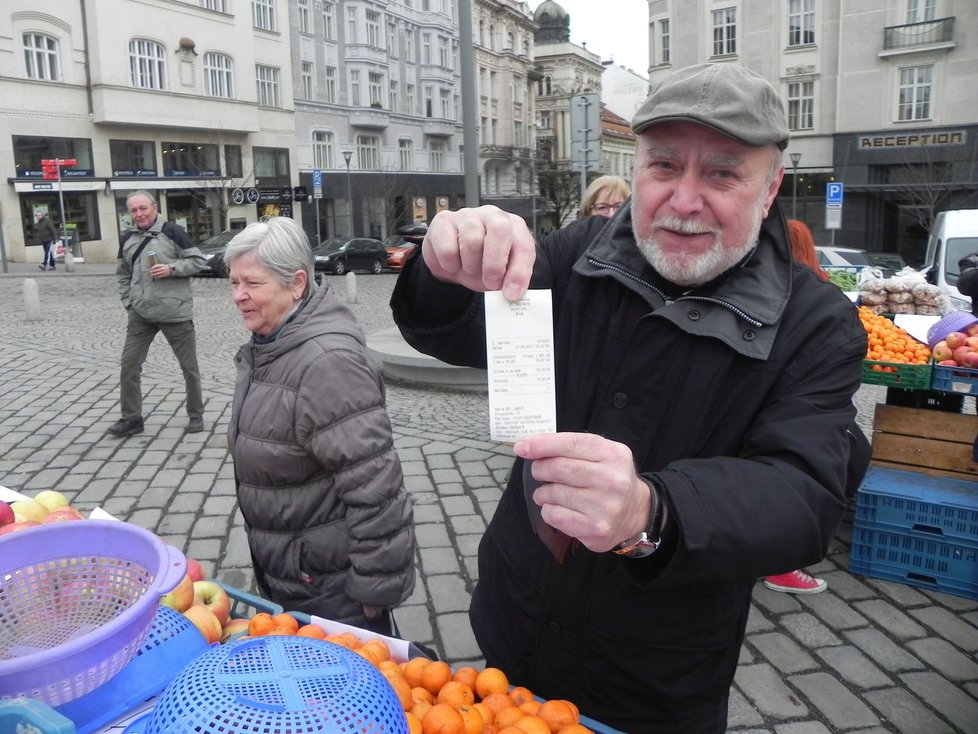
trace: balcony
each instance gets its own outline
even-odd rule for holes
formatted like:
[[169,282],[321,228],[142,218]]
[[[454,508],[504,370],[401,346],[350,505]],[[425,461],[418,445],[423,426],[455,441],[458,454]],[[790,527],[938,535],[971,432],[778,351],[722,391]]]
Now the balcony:
[[461,123],[452,120],[441,118],[425,118],[422,123],[422,130],[424,135],[434,137],[449,137],[457,133],[461,133]]
[[379,130],[386,129],[390,123],[390,113],[382,108],[372,106],[370,107],[355,107],[350,110],[349,117],[349,124],[353,127]]
[[879,53],[881,57],[924,51],[949,50],[955,47],[953,38],[954,16],[935,20],[888,27],[884,28],[884,50]]

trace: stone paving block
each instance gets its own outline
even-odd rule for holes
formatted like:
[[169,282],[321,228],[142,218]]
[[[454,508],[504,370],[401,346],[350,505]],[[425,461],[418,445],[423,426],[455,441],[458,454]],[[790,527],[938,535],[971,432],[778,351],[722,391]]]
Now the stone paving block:
[[875,594],[874,590],[865,584],[859,579],[844,571],[837,570],[833,572],[820,574],[834,594],[849,602],[861,599],[872,598]]
[[882,690],[866,692],[866,699],[874,706],[896,731],[906,734],[952,734],[956,729],[940,719],[921,702],[906,690],[891,687]]
[[879,724],[879,717],[857,696],[852,693],[835,678],[823,672],[817,672],[798,675],[789,677],[789,682],[800,690],[825,719],[838,729],[851,728],[858,726],[874,726]]
[[757,605],[752,603],[749,608],[746,632],[748,636],[754,633],[773,629],[775,625],[764,613]]
[[459,560],[454,549],[450,546],[436,548],[420,547],[418,553],[425,576],[459,573],[460,568]]
[[755,634],[749,640],[749,644],[756,648],[760,656],[783,673],[793,673],[813,669],[817,664],[810,654],[803,649],[793,640],[785,634],[778,632]]
[[431,523],[427,523],[422,525],[416,525],[415,530],[416,540],[419,546],[428,547],[451,547],[452,543],[444,526]]
[[162,516],[162,511],[157,508],[134,509],[127,519],[131,523],[154,532]]
[[886,600],[878,599],[870,599],[854,603],[853,607],[870,619],[878,626],[887,630],[888,634],[903,640],[920,638],[926,635],[926,629]]
[[427,466],[423,460],[406,460],[404,452],[398,451],[402,473],[405,477],[412,476],[418,476],[427,477]]
[[753,587],[752,596],[752,601],[761,608],[774,615],[778,615],[790,612],[800,611],[801,607],[794,595],[781,592],[777,592],[769,589],[759,580]]
[[863,651],[868,657],[885,670],[894,673],[912,670],[919,670],[924,667],[921,661],[898,645],[879,630],[872,628],[844,631],[844,636]]
[[425,474],[423,475],[405,475],[403,484],[406,490],[411,493],[430,492],[434,491],[435,486],[430,477]]
[[935,606],[930,606],[922,608],[910,610],[909,614],[932,630],[940,632],[940,636],[966,652],[973,653],[978,652],[978,628],[961,619],[957,614],[946,609]]
[[229,533],[223,548],[223,554],[219,553],[210,557],[219,560],[222,567],[226,564],[227,566],[251,569],[252,562],[246,536],[243,531]]
[[486,523],[481,516],[473,514],[468,515],[449,515],[448,521],[455,535],[461,535],[476,534],[480,536],[484,533],[486,527]]
[[728,705],[728,729],[746,726],[757,726],[764,723],[763,718],[754,706],[742,695],[735,686],[730,689]]
[[832,629],[840,630],[864,626],[867,622],[866,618],[853,609],[846,601],[837,596],[830,590],[819,594],[802,597],[801,601],[807,607],[824,623]]
[[402,638],[407,640],[428,643],[432,642],[434,638],[433,629],[426,607],[421,604],[405,604],[393,610],[394,617]]
[[443,522],[444,514],[440,505],[428,503],[418,503],[416,496],[413,506],[413,515],[415,525],[426,523],[439,522]]
[[893,685],[893,680],[887,675],[859,649],[851,645],[842,645],[815,650],[817,655],[834,669],[848,685],[864,689],[871,688],[880,688],[884,686]]
[[970,599],[962,596],[926,589],[921,589],[922,593],[928,597],[932,602],[956,612],[963,612],[978,609],[978,600]]
[[195,515],[191,513],[180,513],[168,512],[161,518],[156,531],[162,537],[167,538],[172,535],[178,535],[184,537],[188,535],[193,526]]
[[222,518],[229,518],[236,512],[237,506],[236,496],[216,496],[212,493],[204,495],[201,509],[212,515]]
[[199,538],[189,537],[186,543],[185,554],[190,557],[196,559],[208,559],[220,557],[221,544],[221,540],[216,538]]
[[[58,487],[59,490],[66,493],[73,492],[77,492],[86,487],[92,481],[92,476],[78,473],[73,471],[64,476],[59,482]],[[74,504],[77,493],[71,497]]]
[[975,725],[978,720],[978,700],[970,696],[955,683],[944,679],[935,673],[927,672],[910,672],[899,676],[911,691],[941,716],[964,732],[976,731]]
[[23,491],[29,495],[33,495],[42,490],[56,488],[60,485],[61,479],[66,475],[66,470],[62,469],[45,469],[33,475],[29,481],[23,486]]
[[[450,614],[439,614],[436,619],[436,623],[438,646],[443,652],[444,656],[452,659],[481,660],[482,654],[476,642],[472,632],[467,613],[452,613]],[[484,667],[484,660],[481,665],[476,667]]]
[[475,512],[475,506],[471,498],[466,495],[447,497],[442,499],[442,506],[447,517],[470,515]]
[[[435,470],[450,470],[457,471],[457,468],[454,455],[447,453],[442,454],[434,454],[426,457],[427,468],[435,475]],[[457,479],[448,481],[458,481]]]
[[831,734],[831,730],[827,728],[824,724],[818,721],[805,721],[776,725],[774,731],[778,734]]
[[456,536],[455,545],[459,553],[465,557],[476,556],[478,551],[478,547],[484,533],[484,528],[476,533],[460,535]]
[[899,609],[906,609],[930,603],[929,599],[916,588],[908,585],[880,579],[866,578],[866,584],[875,591],[890,599]]
[[226,536],[228,528],[228,520],[223,517],[207,515],[199,518],[193,525],[191,534],[195,539],[208,538],[219,538],[223,539]]
[[434,440],[421,446],[422,452],[427,458],[438,454],[452,454],[456,451],[457,447],[455,444],[449,441],[436,441]]
[[464,579],[454,574],[443,574],[441,575],[428,575],[427,580],[428,591],[436,614],[442,614],[447,612],[462,611],[468,612],[470,592],[466,587]]
[[796,614],[787,614],[780,617],[778,621],[795,639],[805,647],[809,649],[842,644],[842,640],[816,617],[808,612],[803,612]]
[[735,677],[736,684],[747,700],[764,715],[785,719],[805,716],[809,714],[809,709],[791,688],[787,686],[782,675],[771,665],[760,663],[760,664],[738,667]]
[[915,653],[919,658],[933,667],[945,677],[954,681],[978,681],[978,663],[973,656],[966,655],[943,639],[931,637],[925,639],[910,641],[907,645],[908,649]]

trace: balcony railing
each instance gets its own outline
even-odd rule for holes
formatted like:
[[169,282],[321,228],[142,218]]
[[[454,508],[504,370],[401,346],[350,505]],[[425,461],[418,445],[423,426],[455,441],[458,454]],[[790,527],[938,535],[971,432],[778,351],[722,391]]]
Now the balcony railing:
[[935,20],[887,27],[884,30],[884,50],[903,50],[951,43],[953,39],[954,16]]

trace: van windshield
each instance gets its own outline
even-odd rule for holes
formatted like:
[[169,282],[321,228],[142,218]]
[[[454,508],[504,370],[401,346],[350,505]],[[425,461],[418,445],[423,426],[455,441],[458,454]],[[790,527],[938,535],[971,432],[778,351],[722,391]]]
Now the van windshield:
[[947,244],[945,262],[945,276],[948,283],[952,285],[956,285],[960,274],[959,261],[963,258],[974,253],[978,252],[978,237],[952,237],[947,240]]

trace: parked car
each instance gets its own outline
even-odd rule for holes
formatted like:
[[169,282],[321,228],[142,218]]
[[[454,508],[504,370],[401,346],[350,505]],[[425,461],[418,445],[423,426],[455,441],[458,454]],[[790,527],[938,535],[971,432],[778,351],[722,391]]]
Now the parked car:
[[971,310],[971,299],[960,292],[956,286],[960,274],[959,261],[964,257],[978,251],[978,208],[968,210],[948,210],[937,214],[929,236],[925,258],[926,277],[928,281],[938,286],[943,294],[948,298],[953,309],[967,311]]
[[197,275],[228,278],[228,271],[223,259],[227,243],[242,230],[235,229],[233,230],[226,230],[210,237],[198,246],[207,261],[204,267]]
[[410,255],[419,245],[415,242],[411,242],[402,238],[396,238],[396,240],[388,243],[386,247],[387,255],[387,267],[393,270],[400,270]]
[[837,271],[849,272],[859,277],[863,270],[871,270],[875,277],[889,278],[893,276],[896,271],[890,268],[877,265],[871,262],[868,252],[862,249],[840,246],[816,246],[816,252],[819,263],[826,272]]
[[897,272],[905,268],[907,264],[901,255],[897,253],[887,252],[866,252],[866,255],[871,264],[877,267]]
[[387,251],[384,243],[379,240],[370,238],[332,238],[322,242],[313,250],[315,270],[334,273],[340,275],[353,270],[367,270],[378,275],[383,271],[387,261]]

